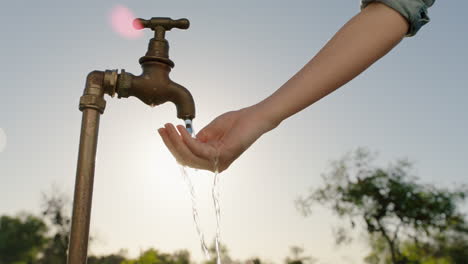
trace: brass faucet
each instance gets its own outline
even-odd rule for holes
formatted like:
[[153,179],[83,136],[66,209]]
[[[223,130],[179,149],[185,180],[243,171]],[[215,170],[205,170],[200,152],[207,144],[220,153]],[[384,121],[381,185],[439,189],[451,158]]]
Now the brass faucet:
[[155,37],[150,40],[147,53],[139,61],[142,67],[143,71],[140,76],[135,76],[122,70],[118,77],[115,70],[106,72],[107,76],[105,76],[106,83],[105,88],[106,92],[112,96],[117,93],[119,98],[133,96],[137,97],[143,102],[151,106],[155,106],[170,101],[176,105],[177,109],[177,117],[186,120],[195,118],[195,108],[193,99],[189,91],[184,87],[170,80],[169,74],[175,63],[169,59],[169,44],[165,37],[165,32],[174,28],[187,29],[189,26],[189,20],[185,19],[173,20],[169,18],[153,18],[149,20],[136,19],[134,25],[152,29],[155,33]]
[[[173,102],[177,108],[177,117],[186,120],[195,118],[195,108],[193,99],[189,91],[182,86],[170,80],[169,73],[174,66],[174,62],[169,59],[169,44],[165,37],[165,32],[174,28],[189,29],[189,20],[185,19],[173,20],[169,18],[153,18],[149,20],[136,19],[134,25],[140,25],[144,28],[151,28],[155,33],[155,37],[150,40],[147,53],[139,61],[143,69],[141,76],[135,76],[122,70],[118,77],[115,89],[119,97],[135,96],[145,103],[152,106],[158,105],[169,101]],[[109,93],[113,93],[113,87],[109,87]]]
[[176,105],[178,118],[190,121],[195,117],[195,107],[193,97],[187,89],[171,80],[169,74],[175,63],[169,59],[169,44],[165,37],[165,33],[173,28],[188,29],[190,24],[188,19],[173,20],[170,18],[158,17],[148,20],[136,19],[133,24],[139,28],[149,28],[155,32],[155,37],[150,40],[147,53],[139,61],[143,70],[141,75],[136,76],[122,69],[119,74],[117,70],[93,71],[88,74],[83,95],[80,99],[79,109],[83,112],[74,197],[72,222],[68,258],[68,264],[86,264],[93,188],[95,163],[100,115],[104,113],[105,106],[104,93],[113,96],[117,94],[119,98],[136,97],[146,104],[154,106],[170,101]]

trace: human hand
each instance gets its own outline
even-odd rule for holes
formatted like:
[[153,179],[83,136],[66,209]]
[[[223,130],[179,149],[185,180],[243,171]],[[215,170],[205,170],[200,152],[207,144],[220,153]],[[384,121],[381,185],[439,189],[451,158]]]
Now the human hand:
[[276,126],[261,117],[255,107],[250,107],[239,110],[228,112],[217,117],[197,134],[196,138],[192,138],[183,125],[178,125],[177,129],[171,124],[166,124],[164,128],[157,129],[165,144],[176,159],[180,164],[189,166],[195,168],[221,172],[225,170],[246,150],[262,135]]

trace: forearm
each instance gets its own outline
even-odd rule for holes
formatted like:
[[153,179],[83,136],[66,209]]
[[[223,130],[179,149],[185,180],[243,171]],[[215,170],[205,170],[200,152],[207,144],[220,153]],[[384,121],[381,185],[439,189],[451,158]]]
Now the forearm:
[[380,3],[375,3],[368,6],[341,28],[313,59],[308,62],[302,69],[270,96],[254,107],[261,117],[269,119],[274,127],[285,119],[307,107],[343,85],[358,75],[376,61],[387,53],[402,40],[408,30],[408,22],[396,11]]

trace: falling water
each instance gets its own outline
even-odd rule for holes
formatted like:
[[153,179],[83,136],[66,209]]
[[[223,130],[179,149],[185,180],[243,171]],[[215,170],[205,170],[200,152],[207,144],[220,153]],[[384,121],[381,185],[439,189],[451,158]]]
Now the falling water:
[[[215,245],[217,264],[221,264],[220,243],[220,219],[219,186],[219,174],[218,170],[219,152],[218,152],[214,160],[214,177],[212,189],[212,197],[215,211],[216,219],[216,226]],[[204,236],[199,224],[198,209],[197,211],[195,191],[192,183],[185,166],[180,166],[183,177],[189,189],[191,195],[192,207],[192,213],[196,229],[200,239],[202,249],[207,259],[211,259],[208,248],[205,241]],[[186,119],[185,123],[187,131],[195,138],[195,132],[193,128],[192,120]]]
[[183,176],[185,182],[189,190],[191,196],[192,208],[192,214],[196,229],[197,232],[199,236],[202,250],[204,252],[206,259],[211,259],[208,248],[205,241],[203,232],[200,227],[199,222],[198,210],[197,208],[195,191],[191,180],[187,173],[186,168],[185,166],[180,165],[181,172]]
[[189,133],[190,134],[195,138],[195,133],[193,127],[192,120],[188,119],[186,119],[185,122],[186,129]]
[[215,244],[217,256],[217,264],[221,264],[220,247],[220,214],[219,193],[219,188],[218,184],[219,180],[218,163],[219,157],[219,153],[217,153],[214,163],[214,179],[212,189],[212,196],[215,210],[216,218],[216,229]]

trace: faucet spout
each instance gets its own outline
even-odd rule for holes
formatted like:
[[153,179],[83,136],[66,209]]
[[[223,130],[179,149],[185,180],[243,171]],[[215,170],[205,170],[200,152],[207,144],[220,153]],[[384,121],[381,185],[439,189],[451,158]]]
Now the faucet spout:
[[195,116],[195,106],[193,98],[190,92],[184,87],[170,80],[169,73],[171,71],[171,67],[165,63],[157,61],[147,61],[142,64],[143,72],[140,76],[135,76],[122,70],[118,77],[116,91],[119,97],[127,97],[132,96],[136,97],[146,104],[152,106],[159,105],[169,101],[175,103],[177,110],[177,117],[181,119],[193,119]]
[[171,95],[168,100],[172,102],[176,105],[177,111],[177,117],[181,119],[188,120],[186,119],[192,120],[195,116],[195,106],[193,98],[190,92],[183,86],[171,81],[171,85],[170,83],[169,88]]

